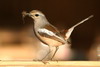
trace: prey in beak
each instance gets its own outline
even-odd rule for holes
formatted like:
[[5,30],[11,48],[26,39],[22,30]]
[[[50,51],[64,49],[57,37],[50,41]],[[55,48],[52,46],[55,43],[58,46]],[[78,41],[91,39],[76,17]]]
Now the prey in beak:
[[27,11],[23,11],[22,14],[22,19],[24,24],[25,22],[24,18],[27,16],[31,17],[32,15],[31,14],[26,12]]
[[28,15],[30,14],[25,11],[22,12],[22,16],[23,18]]

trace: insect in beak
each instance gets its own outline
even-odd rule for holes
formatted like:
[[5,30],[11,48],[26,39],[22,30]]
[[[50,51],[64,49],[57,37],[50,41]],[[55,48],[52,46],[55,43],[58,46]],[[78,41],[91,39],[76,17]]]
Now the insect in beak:
[[27,16],[32,17],[32,15],[31,14],[26,12],[27,11],[23,11],[22,14],[22,19],[24,24],[25,22],[24,18]]

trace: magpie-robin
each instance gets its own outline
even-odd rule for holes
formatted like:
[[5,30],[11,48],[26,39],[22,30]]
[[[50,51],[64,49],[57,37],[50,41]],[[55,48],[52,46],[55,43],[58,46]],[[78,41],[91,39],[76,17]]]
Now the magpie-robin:
[[[56,53],[59,47],[60,46],[66,44],[71,34],[75,27],[89,19],[93,17],[93,15],[92,15],[80,22],[75,25],[69,29],[64,31],[64,32],[61,33],[58,29],[49,23],[45,16],[41,11],[37,10],[32,10],[32,11],[28,13],[24,11],[25,12],[22,12],[24,18],[26,15],[27,15],[33,19],[34,21],[34,29],[33,27],[34,31],[34,32],[36,36],[40,41],[49,46],[56,47],[56,49],[51,59],[52,60]],[[62,35],[63,33],[64,35],[65,36]],[[46,57],[48,54],[45,56]]]

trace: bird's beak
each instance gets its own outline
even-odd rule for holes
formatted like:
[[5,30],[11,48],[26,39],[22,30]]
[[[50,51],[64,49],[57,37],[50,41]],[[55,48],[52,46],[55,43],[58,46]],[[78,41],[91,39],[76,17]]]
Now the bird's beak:
[[27,16],[31,17],[32,16],[31,13],[26,13],[28,12],[24,11],[22,13],[23,18]]
[[26,14],[30,17],[31,17],[33,16],[29,13]]
[[22,14],[23,18],[29,15],[30,14],[25,11],[23,11]]

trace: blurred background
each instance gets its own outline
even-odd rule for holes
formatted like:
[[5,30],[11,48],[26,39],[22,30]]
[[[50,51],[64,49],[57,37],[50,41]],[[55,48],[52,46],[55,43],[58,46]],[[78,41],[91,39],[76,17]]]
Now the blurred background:
[[[71,48],[67,47],[63,47],[65,48],[60,50],[63,52],[58,51],[58,58],[59,56],[61,60],[96,60],[98,59],[97,54],[97,48],[100,44],[100,22],[99,24],[100,18],[100,1],[98,0],[60,0],[1,0],[0,3],[0,59],[3,60],[20,60],[18,59],[24,60],[22,59],[28,60],[32,60],[32,58],[37,56],[36,54],[38,50],[42,50],[41,49],[46,51],[48,49],[41,46],[40,47],[40,43],[33,34],[32,32],[33,22],[29,19],[26,20],[26,23],[23,23],[22,16],[21,12],[25,10],[26,11],[28,12],[35,9],[42,11],[46,16],[50,23],[57,27],[60,30],[67,29],[84,19],[91,15],[94,15],[94,17],[83,24],[77,27],[73,32],[71,36],[72,43]],[[40,57],[42,56],[41,54],[43,53],[39,52],[38,51]],[[64,55],[65,56],[60,56],[62,52]]]

